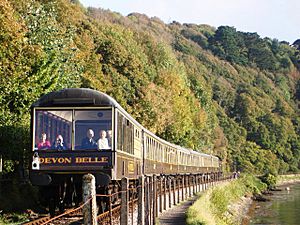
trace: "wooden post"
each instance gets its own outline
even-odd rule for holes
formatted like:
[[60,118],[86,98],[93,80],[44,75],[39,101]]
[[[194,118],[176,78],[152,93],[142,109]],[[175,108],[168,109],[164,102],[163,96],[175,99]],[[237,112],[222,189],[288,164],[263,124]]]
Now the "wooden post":
[[200,187],[200,191],[203,191],[203,177],[201,173],[199,179]]
[[197,178],[195,174],[193,177],[193,178],[194,192],[194,196],[197,192]]
[[179,176],[176,177],[177,183],[177,203],[180,203],[180,181]]
[[157,195],[157,176],[155,175],[153,175],[153,213],[152,211],[153,217],[152,224],[155,225],[156,223],[156,218],[158,215],[157,208],[158,210],[157,203],[158,202]]
[[111,195],[113,191],[111,190],[113,189],[109,189],[108,192],[109,196],[110,194],[109,199],[109,209],[110,221],[110,225],[114,224],[113,223],[112,219],[113,221],[112,208],[112,196]]
[[188,196],[189,192],[188,194],[189,188],[189,182],[188,175],[185,175],[186,185],[186,189],[185,193],[186,191],[185,195],[185,199],[187,199],[189,195]]
[[143,175],[142,174],[139,178],[138,198],[138,224],[140,225],[144,225],[145,223],[145,190],[145,183],[144,185],[145,179]]
[[196,193],[200,192],[199,191],[198,180],[198,174],[196,174],[195,177],[195,181]]
[[182,201],[186,200],[185,199],[185,184],[184,179],[185,181],[184,174],[182,177]]
[[166,210],[167,208],[167,178],[165,175],[163,179],[163,185],[164,183],[163,187],[164,186],[163,190],[164,194],[164,205],[163,209]]
[[145,180],[146,181],[145,186],[145,225],[149,225],[150,224],[149,219],[149,211],[150,203],[149,205],[150,200],[149,185],[149,177],[146,177]]
[[173,204],[176,205],[176,178],[175,177],[172,179],[173,183],[172,181],[173,185]]
[[193,193],[192,195],[192,188],[191,175],[189,175],[189,197],[192,197]]
[[83,176],[83,182],[82,186],[83,190],[83,201],[84,203],[88,201],[91,201],[85,205],[84,204],[83,211],[83,220],[85,225],[97,225],[97,209],[96,198],[95,181],[95,177],[91,174],[87,174]]
[[172,188],[170,187],[172,187],[171,183],[171,179],[172,178],[168,177],[168,183],[169,197],[168,195],[169,199],[169,208],[173,207],[172,206],[172,202],[171,199],[172,201],[171,197],[172,193]]
[[120,221],[120,225],[127,225],[128,223],[129,206],[128,185],[128,178],[125,177],[121,179],[121,212]]
[[135,193],[134,184],[133,186],[132,184],[130,189],[132,189],[128,192],[130,193],[129,198],[129,202],[131,202],[130,206],[131,208],[130,210],[131,214],[130,212],[131,216],[131,224],[133,225],[134,219],[134,199]]
[[151,176],[149,176],[149,223],[152,224],[153,218],[153,199],[154,201],[153,196],[153,177]]
[[195,190],[194,177],[195,176],[191,175],[191,179],[192,183],[191,181],[192,185],[192,195],[191,195],[192,197],[195,193]]
[[159,204],[159,212],[162,213],[163,209],[162,204],[163,206],[163,184],[162,180],[163,178],[164,177],[160,176],[159,181],[159,195],[160,193],[159,197],[159,201],[160,199]]
[[202,187],[202,174],[200,174],[199,177],[199,191],[201,192],[203,190]]

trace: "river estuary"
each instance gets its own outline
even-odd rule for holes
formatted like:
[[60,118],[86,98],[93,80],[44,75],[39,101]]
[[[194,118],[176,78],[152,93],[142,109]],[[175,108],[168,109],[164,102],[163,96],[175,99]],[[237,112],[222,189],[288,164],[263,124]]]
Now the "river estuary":
[[[249,225],[300,225],[300,182],[295,184],[291,184],[280,187],[281,191],[272,191],[273,195],[267,196],[272,201],[262,202],[255,202],[253,206],[253,210],[250,221],[249,220]],[[287,190],[287,186],[289,189],[291,190]]]

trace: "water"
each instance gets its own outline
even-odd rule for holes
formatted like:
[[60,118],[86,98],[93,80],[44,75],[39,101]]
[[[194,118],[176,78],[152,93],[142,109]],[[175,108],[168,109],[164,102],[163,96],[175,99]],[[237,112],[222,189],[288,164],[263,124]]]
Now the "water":
[[[253,215],[252,215],[248,225],[300,225],[300,183],[289,185],[280,187],[281,191],[274,191],[272,195],[266,197],[271,199],[271,201],[265,202],[255,202]],[[286,190],[286,186],[290,188],[290,190]]]

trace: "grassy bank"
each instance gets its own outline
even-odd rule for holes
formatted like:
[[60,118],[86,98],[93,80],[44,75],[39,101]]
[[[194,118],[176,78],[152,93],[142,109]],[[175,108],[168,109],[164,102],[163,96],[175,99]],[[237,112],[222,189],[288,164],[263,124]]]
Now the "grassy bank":
[[253,176],[249,175],[242,175],[240,178],[231,182],[223,184],[217,187],[215,187],[201,194],[200,198],[191,206],[187,212],[187,225],[237,225],[237,219],[241,216],[236,214],[242,207],[237,210],[238,206],[244,204],[243,197],[252,195],[254,193],[260,193],[267,186],[257,178]]
[[7,213],[3,215],[0,215],[0,225],[18,225],[24,222],[28,221],[28,215],[25,213]]

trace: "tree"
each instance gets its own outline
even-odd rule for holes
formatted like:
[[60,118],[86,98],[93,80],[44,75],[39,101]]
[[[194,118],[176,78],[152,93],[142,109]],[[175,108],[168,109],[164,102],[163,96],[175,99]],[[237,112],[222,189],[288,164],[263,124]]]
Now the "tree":
[[228,60],[230,62],[239,64],[246,65],[248,61],[247,56],[247,48],[246,48],[243,40],[239,32],[237,32],[235,28],[227,26],[220,26],[216,31],[215,35],[209,39],[210,47],[214,54],[220,57],[220,58]]
[[295,41],[294,42],[292,45],[293,46],[298,50],[300,50],[300,39],[298,39]]

